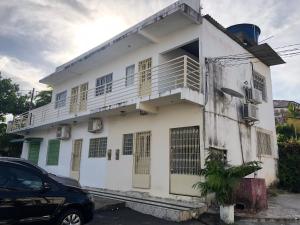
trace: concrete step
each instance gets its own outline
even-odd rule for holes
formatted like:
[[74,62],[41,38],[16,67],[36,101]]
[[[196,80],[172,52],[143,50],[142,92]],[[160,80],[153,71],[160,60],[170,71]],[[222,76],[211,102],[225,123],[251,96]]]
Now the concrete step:
[[114,191],[105,189],[91,188],[87,187],[86,189],[90,191],[94,196],[104,198],[115,200],[122,202],[126,202],[126,206],[139,212],[152,215],[156,217],[172,221],[177,221],[177,222],[189,220],[193,218],[198,218],[202,213],[206,212],[207,208],[206,204],[199,201],[199,199],[192,201],[185,201],[167,198],[159,198],[150,196],[148,193],[138,192],[126,192]]

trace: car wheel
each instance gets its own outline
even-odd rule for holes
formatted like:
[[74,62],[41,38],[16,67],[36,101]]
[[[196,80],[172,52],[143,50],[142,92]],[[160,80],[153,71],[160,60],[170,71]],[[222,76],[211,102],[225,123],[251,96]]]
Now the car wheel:
[[58,225],[83,225],[83,219],[82,215],[80,211],[75,209],[70,209],[72,210],[68,210],[62,214],[62,215],[58,221]]

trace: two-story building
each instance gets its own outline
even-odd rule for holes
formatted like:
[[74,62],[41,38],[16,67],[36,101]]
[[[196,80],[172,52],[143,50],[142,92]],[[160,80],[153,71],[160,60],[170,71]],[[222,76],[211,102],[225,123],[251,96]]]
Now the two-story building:
[[203,168],[206,155],[209,150],[219,151],[231,164],[241,164],[248,161],[259,160],[263,161],[263,169],[257,173],[257,177],[265,178],[268,185],[276,179],[277,149],[273,105],[270,66],[285,63],[276,52],[267,44],[258,44],[257,39],[260,31],[257,26],[248,24],[236,25],[227,30],[208,15],[201,15],[200,1],[194,0],[181,0],[160,11],[104,43],[60,66],[51,74],[39,81],[53,87],[52,103],[17,116],[9,124],[8,132],[25,135],[22,156],[52,173],[77,179],[86,187],[125,192],[146,192],[155,197],[189,199],[189,196],[199,196],[199,192],[191,187],[199,180],[199,170]]

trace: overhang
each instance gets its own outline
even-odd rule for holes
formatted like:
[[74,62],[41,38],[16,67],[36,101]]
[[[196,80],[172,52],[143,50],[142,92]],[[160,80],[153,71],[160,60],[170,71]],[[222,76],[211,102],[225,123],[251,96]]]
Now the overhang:
[[43,140],[43,138],[33,137],[29,137],[25,138],[25,141],[30,142],[42,142]]
[[154,43],[159,42],[159,39],[175,31],[183,28],[191,24],[197,24],[201,23],[201,14],[188,5],[179,1],[162,10],[125,31],[106,42],[87,52],[65,64],[58,67],[55,72],[40,80],[41,83],[52,85],[57,84],[69,79],[74,76],[82,74],[87,71],[111,61],[113,59],[132,52],[141,47]]
[[245,49],[254,56],[267,66],[271,66],[275,65],[284,64],[285,62],[267,43],[250,47],[248,47],[241,42],[235,35],[230,32],[215,20],[209,15],[205,15],[204,18],[218,29],[224,33],[228,36],[238,44]]

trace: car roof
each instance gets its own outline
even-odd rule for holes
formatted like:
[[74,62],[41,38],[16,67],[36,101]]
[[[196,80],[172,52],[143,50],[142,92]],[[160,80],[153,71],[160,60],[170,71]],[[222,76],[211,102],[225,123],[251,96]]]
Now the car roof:
[[1,161],[4,162],[8,162],[13,163],[19,165],[26,166],[27,168],[34,169],[36,171],[38,171],[44,174],[48,174],[46,173],[48,172],[38,166],[34,164],[27,160],[19,158],[9,157],[0,157],[0,163]]

